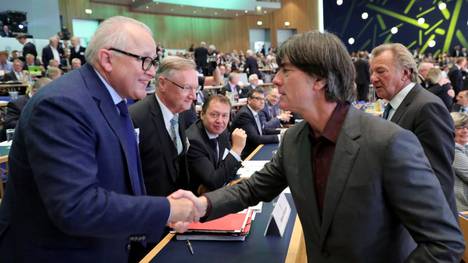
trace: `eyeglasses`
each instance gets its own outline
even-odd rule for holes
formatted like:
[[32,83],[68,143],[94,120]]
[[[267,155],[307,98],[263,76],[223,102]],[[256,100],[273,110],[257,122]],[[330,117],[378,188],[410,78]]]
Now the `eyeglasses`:
[[262,97],[259,97],[253,96],[249,98],[259,100],[263,100],[266,98]]
[[167,78],[163,78],[179,88],[183,89],[185,91],[190,91],[194,92],[192,91],[198,92],[200,89],[200,87],[191,87],[191,86],[187,84],[188,85],[183,85],[183,86]]
[[107,50],[115,51],[122,54],[132,57],[136,58],[137,60],[141,60],[142,62],[142,69],[145,73],[146,72],[151,69],[152,65],[153,66],[156,68],[159,64],[159,59],[158,57],[154,58],[143,56],[141,56],[134,54],[115,48],[110,48]]
[[460,126],[454,128],[458,129],[468,129],[468,125],[466,126]]

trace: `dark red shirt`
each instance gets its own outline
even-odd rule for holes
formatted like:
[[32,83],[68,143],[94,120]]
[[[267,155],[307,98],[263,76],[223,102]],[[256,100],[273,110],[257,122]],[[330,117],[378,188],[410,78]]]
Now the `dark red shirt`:
[[330,172],[332,160],[334,155],[337,139],[349,109],[349,104],[347,103],[339,102],[333,112],[324,129],[322,134],[320,134],[317,138],[311,127],[309,127],[311,143],[312,176],[314,180],[317,204],[321,215],[323,211],[323,206],[328,177]]

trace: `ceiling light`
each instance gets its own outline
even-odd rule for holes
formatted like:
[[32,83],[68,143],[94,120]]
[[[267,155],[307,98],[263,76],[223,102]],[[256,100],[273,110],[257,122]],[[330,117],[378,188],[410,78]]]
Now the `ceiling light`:
[[267,14],[267,10],[263,10],[265,11],[262,13]]
[[285,21],[284,24],[284,26],[289,27],[290,26],[290,22],[289,21]]
[[262,9],[262,7],[260,6],[256,6],[256,9],[259,13]]
[[92,12],[92,9],[85,9],[85,13],[88,14],[92,14],[93,10]]
[[348,39],[348,43],[351,45],[353,45],[355,43],[355,39],[352,37]]
[[420,25],[425,23],[425,19],[422,17],[417,20],[418,24],[420,24]]
[[391,31],[392,34],[396,34],[398,32],[398,28],[396,27],[392,27],[390,31]]
[[149,9],[149,7],[150,6],[146,5],[146,9]]
[[343,4],[343,0],[337,0],[336,3],[339,7],[340,6]]
[[436,45],[436,41],[434,40],[430,40],[428,44],[428,46],[432,48],[433,47]]
[[258,26],[262,26],[263,24],[264,23],[260,20],[258,20],[257,23]]
[[447,8],[447,6],[445,2],[441,2],[438,4],[438,8],[441,10],[443,10]]
[[361,16],[362,19],[365,20],[368,18],[368,13],[367,12],[363,12]]
[[247,14],[248,12],[248,10],[246,10],[243,12]]

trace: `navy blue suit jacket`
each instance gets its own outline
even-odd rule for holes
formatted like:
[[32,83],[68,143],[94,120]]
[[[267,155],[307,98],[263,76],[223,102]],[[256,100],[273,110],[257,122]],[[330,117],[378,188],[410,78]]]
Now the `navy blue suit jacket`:
[[[278,143],[278,137],[279,131],[272,129],[264,128],[263,126],[262,132],[262,136],[258,131],[255,119],[252,112],[250,110],[246,105],[241,108],[237,113],[232,123],[231,128],[231,132],[236,128],[241,128],[246,132],[247,138],[246,145],[241,155],[242,159],[245,159],[258,145],[263,144],[274,143]],[[260,118],[261,122],[263,120]]]
[[[169,203],[165,197],[133,196],[132,183],[127,164],[124,136],[119,125],[119,115],[109,93],[90,65],[77,69],[54,81],[42,89],[30,99],[23,111],[15,133],[15,138],[9,155],[10,173],[5,197],[0,207],[0,253],[2,262],[127,262],[127,252],[130,239],[135,240],[135,236],[142,239],[153,240],[160,238],[169,216]],[[144,186],[140,184],[141,189],[144,193]]]

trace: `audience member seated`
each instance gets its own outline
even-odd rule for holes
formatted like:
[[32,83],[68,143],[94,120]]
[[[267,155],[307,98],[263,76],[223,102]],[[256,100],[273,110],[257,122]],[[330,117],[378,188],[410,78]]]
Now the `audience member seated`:
[[[190,145],[187,155],[192,187],[190,189],[199,189],[198,195],[207,190],[211,191],[219,188],[236,178],[236,172],[241,165],[241,160],[240,156],[245,146],[246,140],[246,135],[244,130],[240,129],[235,129],[231,135],[232,143],[232,148],[229,138],[229,134],[227,127],[229,121],[231,106],[229,99],[221,95],[212,95],[203,106],[199,120],[188,128],[186,132]],[[204,187],[198,188],[202,185]]]
[[434,67],[429,69],[427,73],[425,78],[428,91],[432,92],[432,93],[440,98],[444,103],[449,111],[451,110],[455,93],[452,88],[448,79],[449,78],[442,78],[442,74],[440,69]]
[[31,97],[41,88],[52,81],[48,78],[41,78],[36,81],[30,90],[27,90],[26,95],[22,96],[15,100],[11,101],[7,104],[7,108],[6,113],[4,126],[1,134],[2,138],[2,141],[5,140],[5,133],[6,129],[15,129],[16,125],[19,120],[21,113],[24,107]]
[[468,125],[468,114],[456,112],[452,112],[451,115],[453,119],[455,126],[455,155],[453,165],[455,172],[454,188],[455,192],[457,211],[468,211],[468,147]]
[[13,70],[13,66],[11,62],[9,61],[8,60],[9,53],[5,50],[6,51],[0,51],[0,78],[3,78],[3,75]]
[[73,58],[71,61],[71,68],[72,70],[80,68],[82,64],[81,65],[81,60],[78,58]]
[[13,33],[10,30],[8,26],[9,25],[3,25],[2,30],[0,32],[0,36],[3,37],[13,37]]
[[453,103],[452,112],[463,112],[468,113],[468,90],[462,90],[464,91],[460,91],[456,97],[456,102],[454,105]]
[[274,129],[264,128],[260,118],[259,113],[264,107],[265,101],[264,93],[262,89],[254,89],[248,95],[247,104],[240,109],[234,118],[231,128],[231,132],[237,128],[243,129],[247,135],[247,140],[246,145],[241,155],[242,159],[246,158],[258,145],[262,144],[275,143],[279,143],[279,131]]
[[60,68],[56,67],[49,66],[46,72],[46,77],[52,79],[50,80],[54,80],[58,78],[62,75],[62,72]]
[[221,89],[220,93],[223,95],[227,95],[227,92],[230,92],[232,97],[235,99],[233,100],[237,100],[243,96],[244,96],[242,92],[243,92],[241,88],[238,84],[240,80],[240,77],[238,73],[236,73],[232,72],[231,74],[230,72],[228,79],[228,83]]
[[248,93],[252,90],[256,88],[258,86],[259,82],[258,76],[257,74],[253,74],[248,77],[249,85],[246,86],[241,88],[241,95],[238,97],[242,98],[246,98]]
[[24,70],[23,69],[23,62],[19,59],[15,59],[13,62],[13,70],[6,74],[5,73],[4,80],[7,81],[24,82],[28,82],[29,80],[29,72]]
[[430,69],[433,68],[434,68],[434,64],[429,62],[421,62],[418,67],[418,78],[420,82],[421,86],[422,86],[426,89],[428,89],[429,85],[427,82],[427,75]]
[[266,100],[265,107],[260,111],[262,121],[264,124],[264,128],[274,129],[282,127],[281,123],[288,123],[292,116],[291,112],[287,111],[281,112],[279,106],[280,95],[278,91],[278,88],[274,87],[275,88],[268,88],[266,91],[267,97],[266,95]]
[[24,69],[27,70],[29,66],[42,66],[38,59],[36,59],[34,55],[29,53],[30,54],[27,54],[25,58],[25,62]]

